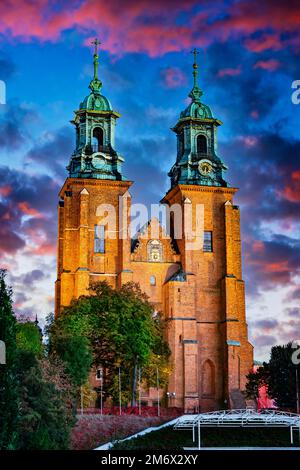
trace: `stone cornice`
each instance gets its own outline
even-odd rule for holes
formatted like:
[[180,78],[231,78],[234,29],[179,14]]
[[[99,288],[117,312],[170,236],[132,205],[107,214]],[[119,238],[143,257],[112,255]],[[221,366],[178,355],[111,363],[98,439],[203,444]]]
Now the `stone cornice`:
[[80,187],[97,186],[103,187],[124,188],[128,188],[134,183],[131,181],[122,181],[110,180],[106,180],[83,178],[74,178],[68,177],[65,181],[63,186],[60,191],[59,196],[62,197],[64,196],[64,192],[68,189],[70,189],[69,185],[73,186],[75,185]]
[[227,194],[233,195],[234,194],[238,191],[238,188],[228,187],[211,186],[191,185],[184,185],[180,184],[178,185],[177,185],[173,188],[169,190],[166,194],[161,200],[160,202],[168,202],[168,200],[172,198],[179,192],[207,192]]

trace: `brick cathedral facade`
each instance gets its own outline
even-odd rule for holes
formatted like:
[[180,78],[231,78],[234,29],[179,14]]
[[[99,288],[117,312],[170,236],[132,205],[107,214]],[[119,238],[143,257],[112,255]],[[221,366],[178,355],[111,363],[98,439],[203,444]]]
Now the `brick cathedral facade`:
[[[156,218],[151,219],[132,239],[124,235],[124,229],[130,225],[131,197],[129,191],[132,182],[125,179],[122,171],[123,157],[115,150],[115,125],[119,114],[113,110],[107,98],[101,94],[102,83],[98,77],[98,54],[96,46],[94,57],[94,76],[90,84],[91,92],[80,105],[73,122],[76,130],[76,147],[68,167],[69,174],[59,194],[58,267],[56,286],[56,315],[75,298],[87,294],[91,282],[105,280],[115,288],[129,281],[138,282],[142,290],[147,293],[155,309],[162,312],[167,321],[167,338],[171,351],[171,362],[173,367],[168,386],[169,405],[181,407],[187,411],[197,409],[203,411],[231,407],[242,407],[245,403],[241,392],[245,389],[246,377],[253,364],[253,349],[248,339],[245,311],[245,295],[241,264],[240,212],[233,199],[237,189],[229,186],[222,176],[226,167],[217,153],[217,128],[221,123],[201,100],[202,92],[198,85],[196,54],[193,68],[194,83],[190,96],[191,102],[183,112],[173,130],[177,137],[177,154],[175,163],[169,173],[171,187],[161,202],[171,210],[170,228],[167,232]],[[178,219],[181,225],[180,235],[177,229]],[[115,215],[107,216],[111,208]],[[174,207],[180,216],[174,217]]]

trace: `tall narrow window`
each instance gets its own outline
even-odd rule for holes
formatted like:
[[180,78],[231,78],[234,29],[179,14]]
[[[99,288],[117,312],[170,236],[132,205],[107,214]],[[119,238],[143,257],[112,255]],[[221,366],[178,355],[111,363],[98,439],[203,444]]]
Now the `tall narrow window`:
[[207,154],[207,140],[205,136],[201,134],[197,136],[197,153],[203,154]]
[[212,232],[210,231],[204,231],[203,247],[203,251],[206,252],[211,252],[213,251],[212,238]]
[[181,156],[183,155],[184,151],[184,135],[183,130],[178,136],[178,155]]
[[156,277],[153,275],[151,275],[150,278],[150,284],[151,286],[155,286],[156,284]]
[[102,128],[98,127],[97,127],[93,129],[93,136],[92,143],[93,151],[101,151],[101,150],[103,146],[103,132]]
[[105,253],[105,229],[104,225],[95,225],[94,228],[94,252],[97,253]]

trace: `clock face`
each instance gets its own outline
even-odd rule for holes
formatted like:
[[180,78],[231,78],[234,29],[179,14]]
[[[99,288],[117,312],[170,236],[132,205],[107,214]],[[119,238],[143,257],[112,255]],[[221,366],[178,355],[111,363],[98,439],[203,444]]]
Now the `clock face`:
[[208,176],[212,171],[212,166],[209,162],[205,161],[203,161],[199,163],[199,170],[200,174],[204,176]]

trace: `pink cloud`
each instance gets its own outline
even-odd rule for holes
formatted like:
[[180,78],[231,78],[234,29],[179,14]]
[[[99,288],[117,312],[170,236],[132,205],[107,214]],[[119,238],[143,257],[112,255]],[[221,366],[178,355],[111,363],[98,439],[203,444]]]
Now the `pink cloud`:
[[177,88],[181,86],[186,84],[187,80],[186,76],[179,68],[175,67],[168,67],[161,72],[161,75],[163,79],[163,83],[166,88]]
[[239,137],[239,141],[241,141],[243,143],[245,147],[249,147],[249,148],[254,146],[257,145],[258,141],[257,137],[249,135],[250,136],[241,136]]
[[252,110],[254,111],[251,111],[250,115],[253,119],[257,119],[259,118],[259,114],[257,110]]
[[5,185],[0,187],[0,195],[4,197],[6,197],[10,195],[12,191],[12,189],[10,185]]
[[291,202],[300,202],[300,171],[294,171],[291,175],[291,180],[288,186],[287,185],[281,193],[281,194],[284,198]]
[[264,34],[258,38],[252,39],[253,38],[246,39],[245,44],[246,48],[252,52],[259,53],[269,49],[274,50],[278,50],[282,48],[282,42],[279,35],[277,34]]
[[56,255],[57,253],[57,248],[56,244],[52,244],[45,242],[38,246],[30,249],[26,252],[28,253],[26,254],[43,256]]
[[270,60],[262,60],[255,63],[254,68],[259,68],[270,71],[274,71],[278,69],[280,67],[281,63],[277,60],[273,59],[268,59]]
[[229,76],[233,76],[240,75],[241,71],[240,65],[239,67],[233,68],[228,68],[220,69],[218,72],[217,76],[220,77]]
[[40,212],[35,209],[31,207],[30,207],[28,203],[24,201],[24,202],[17,203],[19,208],[23,213],[23,214],[38,218],[42,218],[43,216]]
[[[10,2],[0,2],[0,33],[27,41],[35,38],[44,41],[50,40],[54,41],[59,40],[62,32],[73,28],[85,37],[97,34],[100,30],[104,48],[117,55],[127,52],[144,52],[153,57],[173,51],[187,50],[192,46],[202,46],[217,41],[224,41],[230,38],[242,38],[247,48],[253,52],[260,52],[266,49],[281,49],[288,45],[299,48],[299,43],[294,37],[300,26],[300,10],[297,6],[266,0],[263,4],[246,0],[228,5],[213,4],[205,1],[201,1],[201,11],[193,14],[187,27],[177,20],[181,12],[192,12],[195,5],[199,5],[198,0],[188,0],[184,2],[177,0],[152,1],[146,0],[127,0],[123,5],[117,0],[102,3],[98,0],[84,0],[80,2],[64,2],[64,6],[58,9],[52,7],[56,4],[47,0],[38,0],[34,2],[27,0],[19,0],[16,7],[12,8]],[[251,37],[254,33],[261,32],[267,28],[275,31],[269,34],[262,35],[259,39]],[[285,32],[294,33],[289,39],[281,39],[280,34]],[[218,16],[220,9],[223,14]]]

